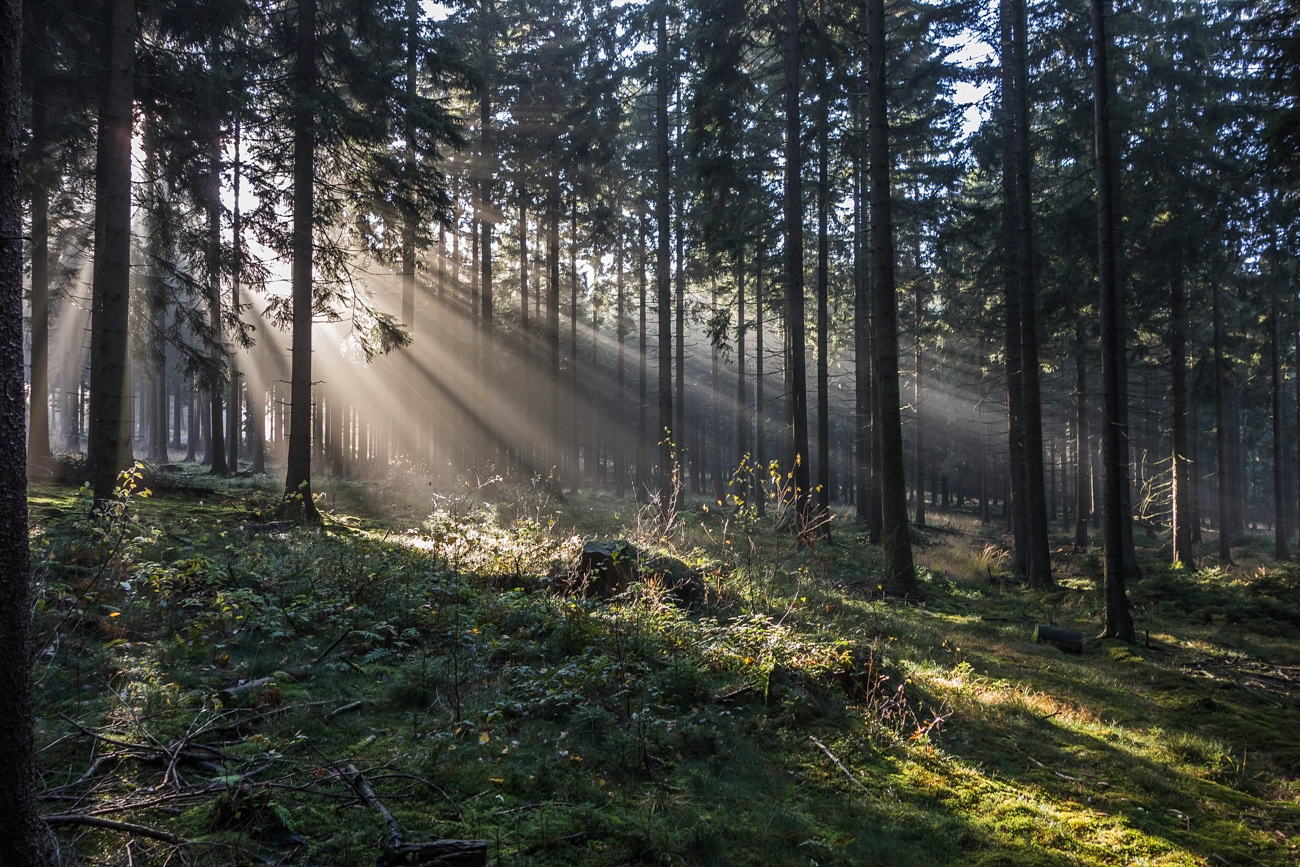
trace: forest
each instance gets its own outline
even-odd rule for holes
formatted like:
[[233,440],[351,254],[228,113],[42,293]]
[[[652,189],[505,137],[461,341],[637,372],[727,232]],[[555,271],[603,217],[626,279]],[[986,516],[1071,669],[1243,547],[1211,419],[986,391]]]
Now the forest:
[[1,865],[1123,864],[1296,864],[1300,853],[1300,414],[1300,4],[1295,0],[451,0],[0,0],[0,813]]

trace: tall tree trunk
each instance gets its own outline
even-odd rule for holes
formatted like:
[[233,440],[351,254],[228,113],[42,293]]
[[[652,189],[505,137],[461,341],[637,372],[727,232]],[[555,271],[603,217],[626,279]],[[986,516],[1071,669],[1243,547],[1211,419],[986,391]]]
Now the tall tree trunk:
[[1226,564],[1231,563],[1231,499],[1232,493],[1228,434],[1227,430],[1229,410],[1225,394],[1224,328],[1222,306],[1222,291],[1217,279],[1212,294],[1213,340],[1213,384],[1215,411],[1216,472],[1218,512],[1218,552],[1220,560]]
[[756,258],[755,312],[754,318],[756,331],[755,338],[756,355],[755,374],[755,469],[754,496],[757,501],[758,516],[766,515],[766,480],[768,476],[766,444],[766,414],[764,380],[765,361],[764,336],[764,283],[763,258],[761,248]]
[[1000,9],[1002,36],[1002,115],[1004,138],[1003,171],[1007,357],[1012,511],[1017,563],[1031,586],[1048,587],[1053,584],[1050,567],[1044,471],[1032,235],[1031,157],[1028,138],[1027,41],[1024,0],[1001,0]]
[[1184,274],[1181,250],[1176,250],[1171,260],[1172,268],[1170,283],[1170,339],[1172,406],[1171,432],[1172,436],[1172,482],[1172,562],[1175,567],[1190,567],[1194,564],[1191,535],[1188,450],[1187,410],[1186,339],[1187,318],[1184,288]]
[[617,401],[614,443],[614,458],[615,492],[620,499],[624,497],[628,473],[626,463],[627,430],[626,425],[626,318],[624,224],[620,222],[617,229],[618,234],[616,244],[616,316],[617,356],[616,389]]
[[[232,317],[239,319],[241,305],[240,288],[242,277],[242,230],[239,197],[241,189],[241,125],[237,117],[233,122],[234,144],[233,183],[232,240],[233,256],[231,282],[231,309]],[[241,399],[244,389],[240,371],[237,364],[237,349],[233,348],[230,362],[231,380],[230,403],[230,421],[228,433],[228,463],[232,472],[238,470],[239,438],[242,427]],[[247,391],[248,410],[250,421],[247,442],[249,454],[254,464],[254,472],[259,472],[256,441],[261,434],[255,429],[254,411],[255,395],[250,387]]]
[[915,416],[914,439],[914,470],[916,494],[915,509],[915,526],[924,526],[926,522],[926,508],[924,479],[925,473],[925,454],[923,396],[923,344],[922,340],[924,299],[921,288],[923,281],[918,279],[914,302],[914,410]]
[[1271,254],[1270,278],[1276,282],[1271,291],[1269,316],[1270,334],[1271,399],[1273,485],[1274,519],[1274,556],[1279,561],[1289,560],[1287,536],[1289,527],[1286,508],[1287,502],[1285,475],[1286,451],[1283,440],[1283,404],[1282,391],[1283,385],[1280,355],[1281,340],[1278,278],[1276,239]]
[[[211,363],[214,371],[225,366],[224,333],[221,305],[221,173],[220,162],[222,142],[219,122],[215,125],[209,142],[207,188],[208,247],[207,252],[209,314],[213,331]],[[219,381],[213,380],[210,389],[211,413],[211,475],[226,475],[230,470],[227,462],[222,388]]]
[[885,579],[893,589],[911,591],[916,583],[907,517],[898,374],[897,302],[895,285],[887,93],[884,0],[866,0],[868,73],[867,103],[868,119],[868,158],[871,187],[871,229],[875,323],[876,379],[880,418],[880,434],[882,544],[885,558]]
[[1075,489],[1075,546],[1081,550],[1088,547],[1088,523],[1093,507],[1091,484],[1092,472],[1090,462],[1091,450],[1088,435],[1086,388],[1086,362],[1084,354],[1084,327],[1082,315],[1076,320],[1075,345],[1075,454],[1076,466]]
[[136,15],[135,0],[108,0],[105,7],[109,15],[108,42],[104,56],[107,65],[106,84],[99,119],[96,164],[95,250],[92,288],[90,420],[88,459],[96,503],[103,503],[113,496],[119,471],[130,457],[130,430],[126,399],[128,384],[128,333],[131,201],[131,148],[133,112]]
[[[493,173],[491,165],[492,156],[489,60],[490,53],[489,22],[481,16],[493,14],[493,2],[484,0],[480,8],[480,46],[483,78],[479,95],[480,142],[480,223],[482,235],[480,245],[481,267],[481,346],[480,367],[483,387],[488,394],[496,393],[494,330],[493,262],[492,248],[493,234],[493,221],[488,212],[491,206]],[[497,433],[485,414],[480,416],[479,459],[491,462],[495,460]]]
[[818,151],[817,210],[818,211],[816,296],[817,312],[817,344],[816,373],[818,441],[817,448],[816,522],[818,535],[829,535],[830,470],[829,351],[829,311],[828,307],[829,261],[828,213],[829,209],[829,108],[827,94],[826,56],[825,39],[818,41],[818,115],[817,119]]
[[749,487],[746,473],[742,470],[750,462],[749,453],[746,371],[746,329],[745,281],[746,273],[744,255],[743,224],[736,250],[737,322],[737,354],[735,426],[736,434],[735,465],[739,470],[735,478],[737,489],[733,495],[738,498],[737,505],[748,502],[749,496]]
[[285,493],[287,510],[309,521],[320,521],[311,489],[312,416],[311,371],[313,301],[313,234],[315,145],[314,118],[310,107],[316,86],[316,0],[299,0],[295,86],[298,102],[293,122],[294,169],[293,188],[292,267],[291,271],[292,309],[290,420]]
[[635,461],[635,497],[640,502],[646,502],[650,491],[648,412],[648,330],[647,315],[648,311],[647,248],[647,221],[643,212],[639,221],[638,268],[638,414]]
[[1133,642],[1135,632],[1126,590],[1125,524],[1129,525],[1131,538],[1131,511],[1126,506],[1129,468],[1124,444],[1128,431],[1124,400],[1127,392],[1122,380],[1125,372],[1124,291],[1120,272],[1118,187],[1119,183],[1119,158],[1110,126],[1110,106],[1113,90],[1107,59],[1109,40],[1105,27],[1109,16],[1107,0],[1092,0],[1093,25],[1092,44],[1094,75],[1096,165],[1098,173],[1099,266],[1103,413],[1102,437],[1103,451],[1103,534],[1105,590],[1105,622],[1102,636]]
[[[22,38],[21,4],[16,0],[0,2],[0,731],[0,780],[0,863],[38,867],[52,862],[46,843],[47,830],[37,815],[31,632],[32,607],[27,504],[22,281],[23,273],[21,159],[21,103],[20,58]],[[123,13],[133,12],[131,3],[122,1]],[[130,135],[128,112],[126,136],[128,148]],[[129,59],[126,63],[124,73],[130,75]],[[129,24],[129,15],[123,15],[123,25]]]
[[789,464],[793,473],[795,510],[798,534],[806,539],[811,528],[809,450],[807,423],[807,392],[804,288],[802,166],[799,71],[801,62],[799,40],[800,18],[800,0],[785,0],[785,179],[784,202],[785,239],[785,319],[790,419]]
[[[711,341],[711,378],[709,442],[707,446],[711,479],[711,497],[717,505],[722,506],[723,490],[721,453],[721,419],[719,353],[716,341]],[[711,282],[711,310],[717,310],[718,300],[716,277]]]
[[[872,405],[872,378],[870,333],[871,327],[871,295],[867,257],[865,207],[860,145],[855,144],[852,149],[853,213],[854,237],[853,248],[854,314],[853,326],[855,386],[855,450],[856,516],[858,521],[870,524],[878,505],[873,501],[871,483],[873,462]],[[858,99],[854,98],[852,105],[854,131],[860,130]]]
[[[49,213],[50,188],[53,178],[49,149],[50,137],[48,110],[49,93],[44,74],[32,74],[31,139],[28,149],[28,158],[33,164],[31,174],[31,334],[30,353],[31,357],[29,434],[27,443],[29,464],[34,467],[48,465],[52,458],[50,446],[48,364],[49,330]],[[48,51],[45,3],[31,3],[33,30],[30,41],[38,51]]]
[[570,203],[569,258],[570,297],[569,335],[570,339],[568,360],[569,384],[569,435],[568,439],[570,454],[568,477],[573,491],[577,492],[581,487],[580,447],[581,427],[579,423],[580,401],[578,382],[578,303],[579,281],[577,267],[578,236],[577,231],[577,199],[575,194]]
[[[534,343],[529,308],[529,259],[527,209],[528,199],[524,184],[520,180],[517,192],[519,203],[519,279],[520,305],[520,350],[523,368],[520,380],[521,394],[525,407],[535,408],[535,372],[533,366]],[[530,476],[535,472],[537,463],[536,444],[534,440],[524,445],[522,459],[527,472]]]
[[549,473],[559,480],[561,476],[562,453],[561,446],[562,440],[560,398],[560,377],[559,306],[560,302],[559,223],[560,198],[558,169],[552,169],[547,201],[548,219],[547,254],[548,284],[546,336],[549,353],[548,412],[549,416],[546,460]]
[[[682,474],[680,484],[684,485],[690,471],[690,465],[696,458],[689,446],[686,422],[685,351],[684,331],[685,327],[685,283],[683,201],[685,193],[680,187],[673,194],[674,278],[674,341],[675,363],[673,443],[676,449],[678,472]],[[676,80],[678,91],[674,115],[676,131],[674,142],[673,157],[678,164],[675,168],[676,177],[680,178],[681,146],[682,141],[680,79]]]
[[[400,245],[401,249],[401,318],[403,327],[412,335],[412,344],[400,348],[398,358],[401,380],[400,385],[402,398],[399,402],[397,450],[401,455],[412,456],[415,442],[416,374],[414,352],[416,271],[416,235],[419,216],[410,206],[403,208]],[[405,92],[408,103],[404,118],[405,145],[404,160],[404,172],[412,177],[416,170],[412,108],[418,93],[418,58],[420,47],[418,0],[405,0],[406,25]]]
[[656,90],[656,131],[658,175],[658,188],[656,192],[656,215],[658,242],[656,270],[658,315],[658,429],[655,434],[659,441],[658,495],[661,512],[667,516],[672,505],[674,475],[672,442],[676,433],[673,429],[671,289],[670,280],[670,159],[668,117],[668,93],[671,83],[668,53],[666,6],[661,6],[657,23],[657,38],[658,78]]

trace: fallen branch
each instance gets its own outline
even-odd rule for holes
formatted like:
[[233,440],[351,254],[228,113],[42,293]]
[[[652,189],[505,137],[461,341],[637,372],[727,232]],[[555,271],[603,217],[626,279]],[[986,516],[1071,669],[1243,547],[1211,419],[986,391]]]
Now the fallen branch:
[[1075,777],[1070,776],[1055,770],[1049,767],[1035,758],[1031,755],[1025,754],[1028,759],[1039,767],[1050,771],[1060,778],[1065,780],[1083,783],[1083,781]]
[[830,751],[828,747],[817,738],[810,735],[810,739],[844,774],[848,779],[864,791],[869,792],[868,788]]
[[423,843],[405,843],[396,820],[375,793],[369,780],[352,764],[347,764],[342,769],[356,792],[366,804],[379,813],[388,828],[389,842],[384,855],[378,860],[380,865],[418,864],[422,867],[441,865],[448,867],[485,867],[487,860],[487,840],[440,840]]
[[80,825],[98,827],[141,836],[180,846],[189,845],[189,841],[174,834],[145,826],[78,813],[49,814],[41,818],[47,825]]
[[342,706],[330,712],[329,716],[332,718],[346,713],[360,709],[363,705],[363,701],[356,701]]
[[389,848],[395,850],[404,845],[400,827],[391,813],[378,798],[366,777],[353,764],[348,764],[342,769],[348,776],[349,782],[365,803],[381,815],[388,829],[389,837]]

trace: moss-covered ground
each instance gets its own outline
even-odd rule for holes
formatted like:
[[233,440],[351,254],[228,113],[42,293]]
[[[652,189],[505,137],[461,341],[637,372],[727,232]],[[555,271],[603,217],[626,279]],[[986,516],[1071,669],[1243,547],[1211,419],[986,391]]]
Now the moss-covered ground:
[[[1130,587],[1140,643],[1092,642],[1077,656],[1032,641],[1035,623],[1099,631],[1099,551],[1055,550],[1058,590],[1029,591],[1007,576],[1003,537],[964,512],[938,513],[915,537],[922,593],[909,601],[890,597],[877,579],[878,554],[848,514],[832,522],[832,541],[800,549],[772,517],[707,510],[690,498],[671,526],[629,501],[592,493],[558,502],[530,488],[493,483],[442,491],[415,477],[328,484],[323,528],[288,527],[274,521],[275,484],[148,472],[128,488],[114,517],[91,518],[83,491],[43,483],[30,488],[38,598],[36,621],[39,758],[45,813],[73,817],[55,825],[64,863],[375,865],[395,840],[486,839],[489,864],[1072,864],[1231,865],[1300,863],[1300,568],[1271,562],[1262,536],[1234,552],[1239,564],[1198,569],[1171,571],[1156,538],[1142,552],[1144,578]],[[605,600],[564,592],[582,540],[623,538],[697,568],[705,598],[686,609],[652,582]]]

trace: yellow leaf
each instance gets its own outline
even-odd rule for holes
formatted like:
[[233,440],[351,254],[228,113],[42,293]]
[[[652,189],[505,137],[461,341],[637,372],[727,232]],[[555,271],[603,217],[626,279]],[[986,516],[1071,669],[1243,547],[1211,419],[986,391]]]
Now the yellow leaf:
[[479,744],[486,744],[490,742],[490,736],[487,732],[483,732],[479,737]]

